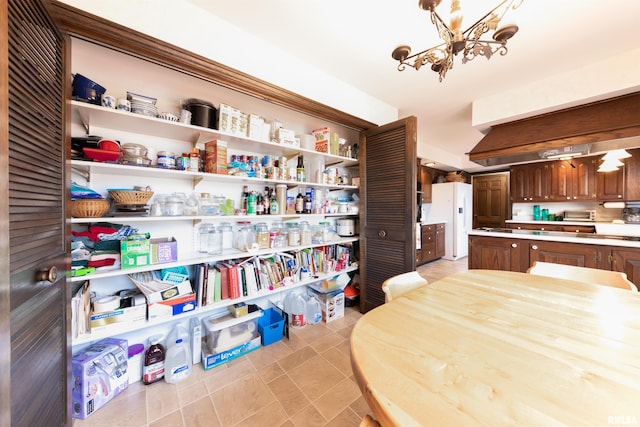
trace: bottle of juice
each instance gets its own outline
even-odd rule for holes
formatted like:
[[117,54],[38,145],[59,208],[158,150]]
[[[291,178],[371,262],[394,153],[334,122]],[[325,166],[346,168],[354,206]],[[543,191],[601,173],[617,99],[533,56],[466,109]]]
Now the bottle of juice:
[[159,342],[163,339],[162,335],[153,335],[149,340],[150,345],[145,354],[143,369],[143,380],[144,384],[151,384],[164,378],[165,352],[164,346]]

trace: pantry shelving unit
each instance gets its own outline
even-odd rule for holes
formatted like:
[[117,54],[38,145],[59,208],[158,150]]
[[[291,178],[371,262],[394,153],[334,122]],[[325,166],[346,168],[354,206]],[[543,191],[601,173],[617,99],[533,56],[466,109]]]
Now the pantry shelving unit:
[[[214,139],[227,141],[229,151],[238,150],[264,155],[283,156],[290,158],[301,155],[310,160],[321,159],[327,167],[358,168],[357,159],[327,154],[305,149],[233,135],[215,130],[112,109],[71,100],[73,114],[89,135],[95,127],[102,129],[116,129],[121,132],[174,140],[190,148]],[[121,176],[150,179],[167,179],[173,182],[181,182],[193,192],[201,183],[237,187],[239,192],[244,184],[267,185],[286,184],[288,188],[307,187],[352,193],[358,192],[358,187],[352,185],[299,182],[176,170],[77,160],[70,160],[72,170],[91,184],[93,179],[105,180],[105,176]],[[180,315],[130,323],[114,324],[74,338],[73,345],[82,345],[107,337],[125,334],[217,311],[233,304],[260,299],[301,287],[342,274],[356,271],[359,267],[357,262],[342,270],[328,272],[284,286],[262,291],[254,295],[220,301]],[[181,266],[194,266],[199,264],[267,255],[337,244],[349,245],[358,241],[358,236],[337,238],[325,242],[308,245],[261,249],[254,251],[226,250],[220,254],[212,255],[179,250],[179,259],[174,262],[149,265],[135,268],[103,270],[83,276],[71,277],[70,282],[77,282],[121,278],[129,274]],[[80,226],[103,222],[118,224],[170,224],[190,229],[199,222],[224,222],[247,220],[274,221],[305,220],[315,222],[334,217],[358,217],[357,210],[349,212],[339,212],[316,214],[205,216],[201,215],[165,216],[130,216],[94,218],[70,218],[71,225]]]

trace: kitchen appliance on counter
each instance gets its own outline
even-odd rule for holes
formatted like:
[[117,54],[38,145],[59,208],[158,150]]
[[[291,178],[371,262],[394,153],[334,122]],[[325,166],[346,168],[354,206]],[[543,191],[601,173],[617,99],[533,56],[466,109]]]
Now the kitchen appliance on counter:
[[563,219],[567,221],[596,221],[596,210],[586,209],[581,210],[565,210],[563,213]]
[[432,202],[426,210],[426,220],[430,222],[442,222],[446,223],[445,232],[445,254],[442,259],[452,260],[456,260],[463,257],[468,256],[468,233],[472,227],[472,184],[457,182],[447,182],[445,183],[437,183],[432,185]]
[[346,237],[355,236],[355,220],[352,218],[338,218],[336,221],[336,227],[338,236]]

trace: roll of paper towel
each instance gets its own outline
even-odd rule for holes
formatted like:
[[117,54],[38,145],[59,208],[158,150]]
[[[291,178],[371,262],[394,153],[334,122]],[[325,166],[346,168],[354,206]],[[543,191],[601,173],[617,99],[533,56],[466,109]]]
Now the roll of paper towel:
[[604,202],[603,205],[604,208],[613,208],[620,209],[625,208],[626,204],[625,202]]

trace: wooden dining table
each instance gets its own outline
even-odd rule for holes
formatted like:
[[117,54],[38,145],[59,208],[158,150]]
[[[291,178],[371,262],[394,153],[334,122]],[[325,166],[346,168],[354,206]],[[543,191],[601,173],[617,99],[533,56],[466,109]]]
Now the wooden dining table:
[[513,272],[486,270],[471,270],[448,276],[367,312],[355,325],[351,337],[351,363],[356,380],[373,415],[383,426],[583,426],[640,425],[640,293],[617,288]]

